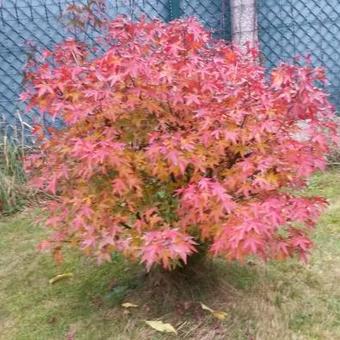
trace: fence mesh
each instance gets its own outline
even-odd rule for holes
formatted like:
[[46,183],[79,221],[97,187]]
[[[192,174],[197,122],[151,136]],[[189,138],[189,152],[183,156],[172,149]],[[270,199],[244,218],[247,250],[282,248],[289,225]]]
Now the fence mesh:
[[[35,120],[41,120],[40,114],[36,112],[24,113],[23,106],[18,97],[22,90],[23,68],[32,48],[52,49],[53,45],[61,41],[71,34],[65,27],[65,10],[69,5],[89,4],[88,0],[73,1],[49,0],[0,0],[0,134],[5,133],[10,136],[16,135],[16,131],[23,130],[28,134],[29,127]],[[228,1],[222,0],[107,0],[106,15],[112,18],[118,15],[123,14],[135,19],[143,14],[152,19],[156,18],[167,21],[180,17],[195,16],[209,29],[213,31],[216,36],[226,39],[230,39],[230,29]],[[94,41],[96,34],[96,27],[91,27],[81,33],[76,30],[72,33],[79,38]]]
[[339,110],[340,106],[340,0],[257,0],[257,12],[258,30],[261,47],[265,60],[266,66],[272,67],[276,65],[281,61],[293,60],[297,56],[310,56],[313,64],[316,66],[322,66],[326,69],[329,82],[327,89],[330,93],[331,99]]
[[[256,0],[257,26],[260,44],[266,66],[273,67],[281,61],[293,61],[297,55],[305,56],[310,55],[314,64],[325,67],[329,81],[328,90],[335,105],[340,109],[340,0]],[[24,130],[41,116],[36,112],[24,113],[23,107],[18,98],[22,88],[22,70],[32,48],[52,48],[54,44],[61,41],[71,34],[65,27],[65,22],[61,19],[68,5],[85,4],[92,0],[0,0],[0,134],[5,132],[9,135],[15,135],[17,130]],[[191,16],[196,16],[206,27],[214,32],[215,36],[229,40],[231,36],[230,3],[241,8],[243,12],[247,10],[248,3],[253,3],[253,0],[107,0],[107,15],[112,18],[120,14],[124,14],[134,19],[143,14],[150,18],[156,18],[167,21],[180,17]],[[73,32],[78,38],[93,41],[96,35],[95,27],[90,27],[84,32]]]

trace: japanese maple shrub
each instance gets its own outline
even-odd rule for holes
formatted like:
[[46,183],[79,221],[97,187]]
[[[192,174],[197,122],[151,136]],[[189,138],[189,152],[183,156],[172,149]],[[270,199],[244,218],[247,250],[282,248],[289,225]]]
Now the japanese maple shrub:
[[266,80],[264,68],[257,63],[257,50],[242,51],[219,40],[214,40],[195,19],[177,20],[167,24],[157,21],[132,22],[121,17],[110,22],[101,39],[103,53],[94,57],[90,46],[71,40],[61,43],[51,52],[44,52],[39,63],[29,65],[27,89],[21,97],[33,107],[65,122],[63,129],[36,130],[41,152],[27,159],[27,168],[33,184],[56,195],[56,199],[46,204],[49,215],[46,223],[53,230],[49,239],[41,244],[41,248],[51,248],[58,260],[63,244],[76,246],[101,261],[110,261],[113,252],[119,252],[132,259],[141,261],[149,269],[155,264],[171,269],[183,263],[204,244],[211,255],[239,261],[252,254],[266,259],[297,256],[305,260],[312,246],[309,235],[326,203],[322,198],[293,195],[294,189],[304,187],[311,174],[324,168],[326,155],[336,136],[333,111],[325,93],[313,83],[325,80],[323,70],[309,66],[281,65],[272,71],[270,79]]

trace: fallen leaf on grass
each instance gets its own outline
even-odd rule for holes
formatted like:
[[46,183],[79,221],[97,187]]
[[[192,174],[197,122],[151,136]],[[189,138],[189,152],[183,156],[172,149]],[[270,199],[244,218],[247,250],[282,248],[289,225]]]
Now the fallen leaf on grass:
[[53,284],[61,280],[73,277],[73,273],[63,273],[65,274],[60,274],[54,277],[49,280],[49,284]]
[[160,332],[165,333],[172,333],[177,334],[177,332],[175,328],[170,324],[168,323],[164,323],[161,321],[146,321],[144,322],[152,328]]
[[214,310],[211,308],[202,303],[201,302],[201,306],[203,310],[207,310],[208,311],[216,318],[220,320],[222,320],[226,319],[226,318],[228,314],[226,312],[222,311],[218,311]]
[[201,302],[201,306],[203,310],[206,310],[212,313],[214,312],[214,310],[202,303]]
[[139,306],[136,304],[132,304],[134,303],[125,302],[127,303],[122,303],[121,306],[125,308],[136,308]]
[[214,317],[220,320],[222,320],[226,319],[226,318],[228,314],[226,312],[222,311],[215,311],[212,313]]

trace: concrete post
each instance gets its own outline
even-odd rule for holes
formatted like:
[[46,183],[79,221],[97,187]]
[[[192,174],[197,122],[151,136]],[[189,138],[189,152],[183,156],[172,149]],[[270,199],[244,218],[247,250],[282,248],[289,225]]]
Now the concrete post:
[[248,40],[253,46],[257,45],[258,39],[257,25],[256,14],[256,0],[230,0],[230,4],[232,28],[232,42],[242,47]]

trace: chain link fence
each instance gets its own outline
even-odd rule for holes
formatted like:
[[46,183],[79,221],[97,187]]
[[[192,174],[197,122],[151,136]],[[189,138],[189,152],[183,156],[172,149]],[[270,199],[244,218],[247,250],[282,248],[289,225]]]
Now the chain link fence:
[[296,62],[295,56],[310,56],[313,65],[318,66],[323,66],[326,70],[329,83],[327,89],[331,95],[330,100],[340,109],[340,0],[257,0],[257,13],[258,31],[261,50],[264,57],[265,65],[269,67],[273,67],[283,60],[286,61]]
[[[47,120],[37,112],[25,113],[23,106],[19,99],[23,84],[23,67],[33,49],[51,49],[55,43],[60,42],[71,34],[82,40],[95,42],[96,28],[91,26],[84,30],[75,30],[71,33],[67,28],[64,18],[66,9],[78,5],[87,5],[92,2],[88,0],[73,1],[49,0],[0,0],[0,135],[17,136],[20,131],[29,136],[30,126],[36,121]],[[180,17],[195,16],[218,37],[230,40],[230,18],[228,1],[222,0],[107,0],[106,4],[105,15],[113,18],[118,15],[126,15],[135,20],[143,14],[152,19],[156,18],[167,21]]]
[[[92,0],[0,0],[0,135],[4,133],[13,137],[20,131],[28,132],[34,121],[41,118],[38,112],[25,113],[23,106],[18,97],[22,89],[23,67],[33,47],[48,49],[72,34],[78,38],[93,42],[96,35],[96,28],[91,26],[84,30],[67,31],[63,18],[66,8],[71,5],[87,4]],[[297,62],[294,57],[310,55],[314,65],[325,67],[329,81],[328,90],[335,105],[340,109],[340,0],[256,0],[256,16],[252,27],[247,29],[258,36],[266,67],[272,68],[281,61]],[[217,37],[231,40],[231,27],[235,28],[246,27],[237,21],[253,18],[253,7],[255,0],[107,0],[106,14],[112,18],[120,14],[124,14],[135,19],[143,14],[150,18],[156,18],[167,21],[180,17],[195,16]]]

